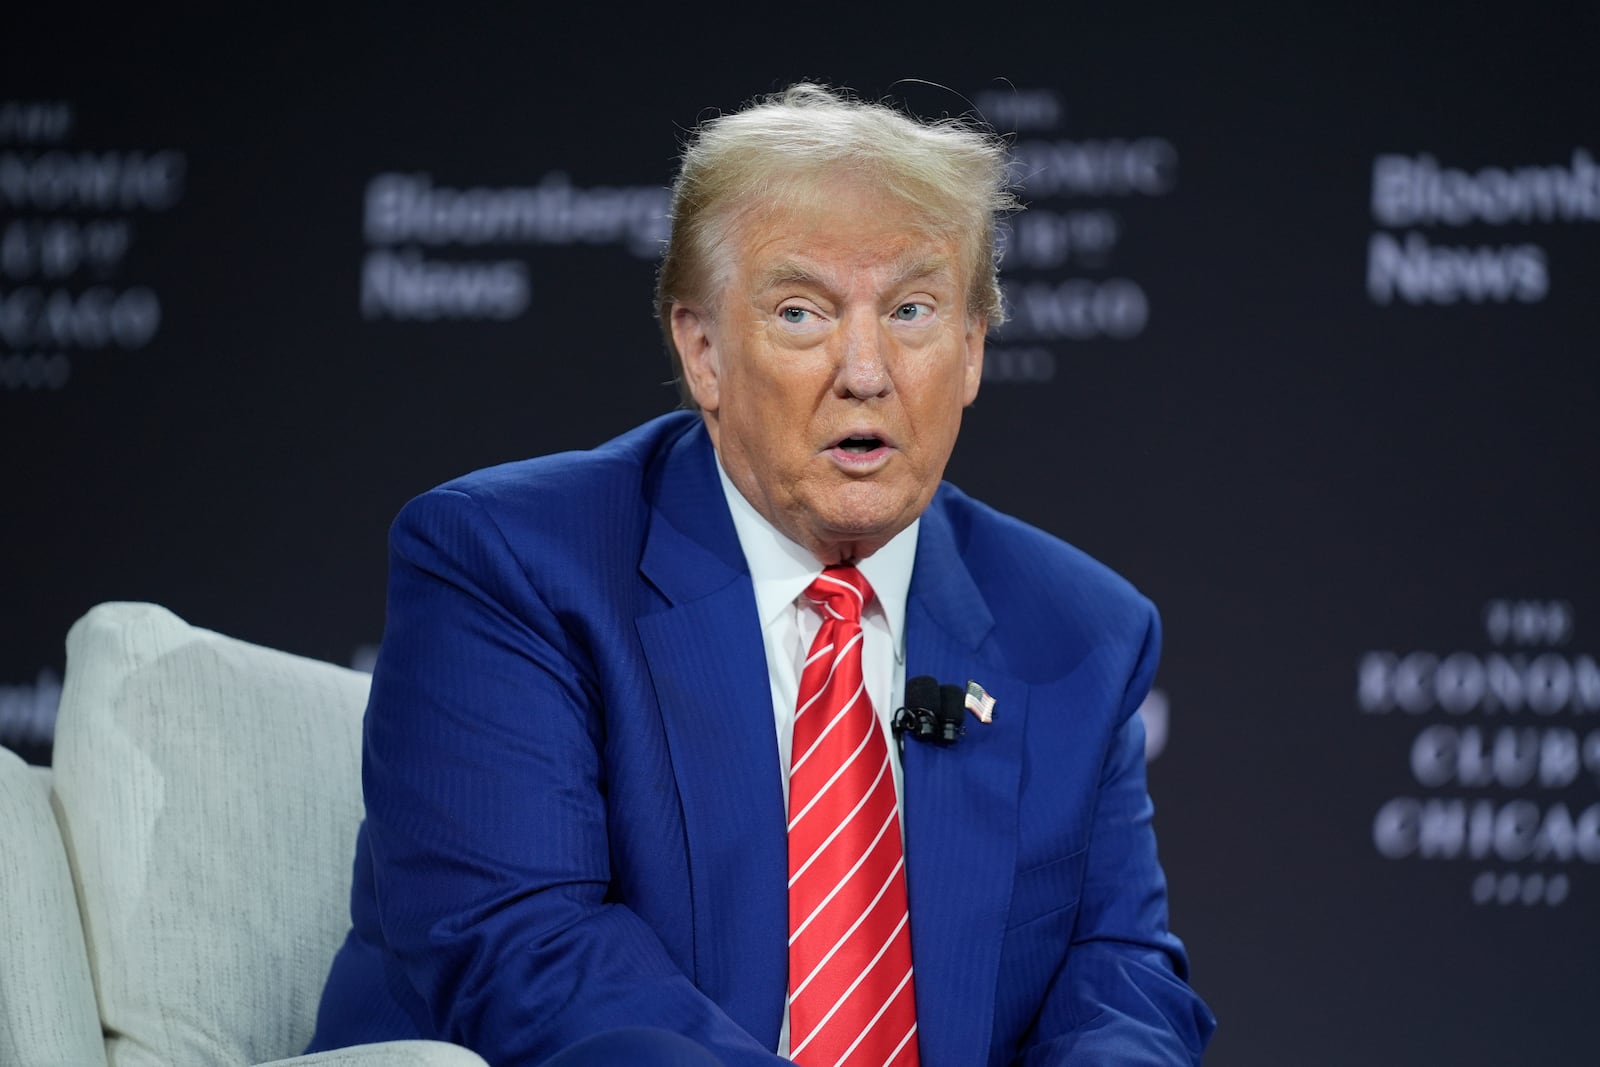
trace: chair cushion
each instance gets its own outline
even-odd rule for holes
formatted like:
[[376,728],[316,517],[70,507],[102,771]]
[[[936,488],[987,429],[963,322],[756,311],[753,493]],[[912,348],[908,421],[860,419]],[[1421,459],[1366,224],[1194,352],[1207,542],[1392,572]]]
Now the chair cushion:
[[273,650],[192,627],[167,610],[150,604],[110,603],[93,608],[69,632],[67,670],[55,743],[55,788],[74,869],[109,1063],[119,1065],[256,1063],[298,1054],[312,1034],[321,985],[348,924],[350,858],[362,811],[359,766],[360,730],[369,677],[355,671]]
[[0,1064],[103,1064],[104,1052],[71,872],[50,801],[50,771],[26,765],[16,754],[0,748],[0,906]]

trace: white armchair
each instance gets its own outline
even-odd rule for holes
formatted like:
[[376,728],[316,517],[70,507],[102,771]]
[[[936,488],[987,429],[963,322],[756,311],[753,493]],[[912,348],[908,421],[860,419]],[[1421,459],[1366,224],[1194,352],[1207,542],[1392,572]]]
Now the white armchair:
[[44,772],[0,750],[0,1063],[172,1067],[176,1065],[415,1065],[419,1067],[486,1067],[471,1051],[439,1042],[394,1042],[303,1057],[329,962],[348,928],[348,898],[355,831],[362,817],[359,732],[369,679],[358,672],[200,630],[153,604],[111,603],[94,608],[72,628],[52,769]]

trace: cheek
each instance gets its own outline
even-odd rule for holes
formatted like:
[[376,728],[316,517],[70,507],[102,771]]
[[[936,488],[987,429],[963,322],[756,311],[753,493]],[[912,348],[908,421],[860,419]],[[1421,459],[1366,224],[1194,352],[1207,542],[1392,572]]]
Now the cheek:
[[737,445],[747,456],[751,465],[766,470],[774,470],[795,462],[806,424],[804,413],[785,403],[785,394],[771,382],[747,376],[735,384],[725,383],[724,390],[727,400],[721,414],[725,433],[737,441]]
[[916,404],[914,414],[920,435],[927,446],[947,451],[958,433],[963,412],[968,402],[967,376],[964,366],[945,359],[928,377]]

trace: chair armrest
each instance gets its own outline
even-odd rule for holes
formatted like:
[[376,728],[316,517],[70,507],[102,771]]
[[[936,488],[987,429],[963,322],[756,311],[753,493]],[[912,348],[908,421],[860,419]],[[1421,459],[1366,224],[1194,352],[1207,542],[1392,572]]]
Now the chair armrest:
[[482,1058],[464,1047],[436,1041],[406,1040],[368,1044],[277,1060],[259,1067],[489,1067]]
[[0,749],[0,1063],[35,1064],[54,1063],[105,1064],[106,1057],[73,878],[50,798],[50,772],[26,764],[11,751]]

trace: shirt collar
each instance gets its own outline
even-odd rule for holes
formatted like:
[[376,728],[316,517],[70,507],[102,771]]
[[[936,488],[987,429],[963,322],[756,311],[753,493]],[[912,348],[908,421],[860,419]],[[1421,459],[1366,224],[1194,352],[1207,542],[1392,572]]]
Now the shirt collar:
[[[717,465],[719,479],[752,580],[759,620],[764,631],[792,605],[823,569],[812,554],[782,533],[754,508],[727,476],[718,456]],[[907,600],[920,524],[920,516],[870,557],[856,564],[875,592],[875,601],[884,617],[898,661],[904,659],[904,626]]]

